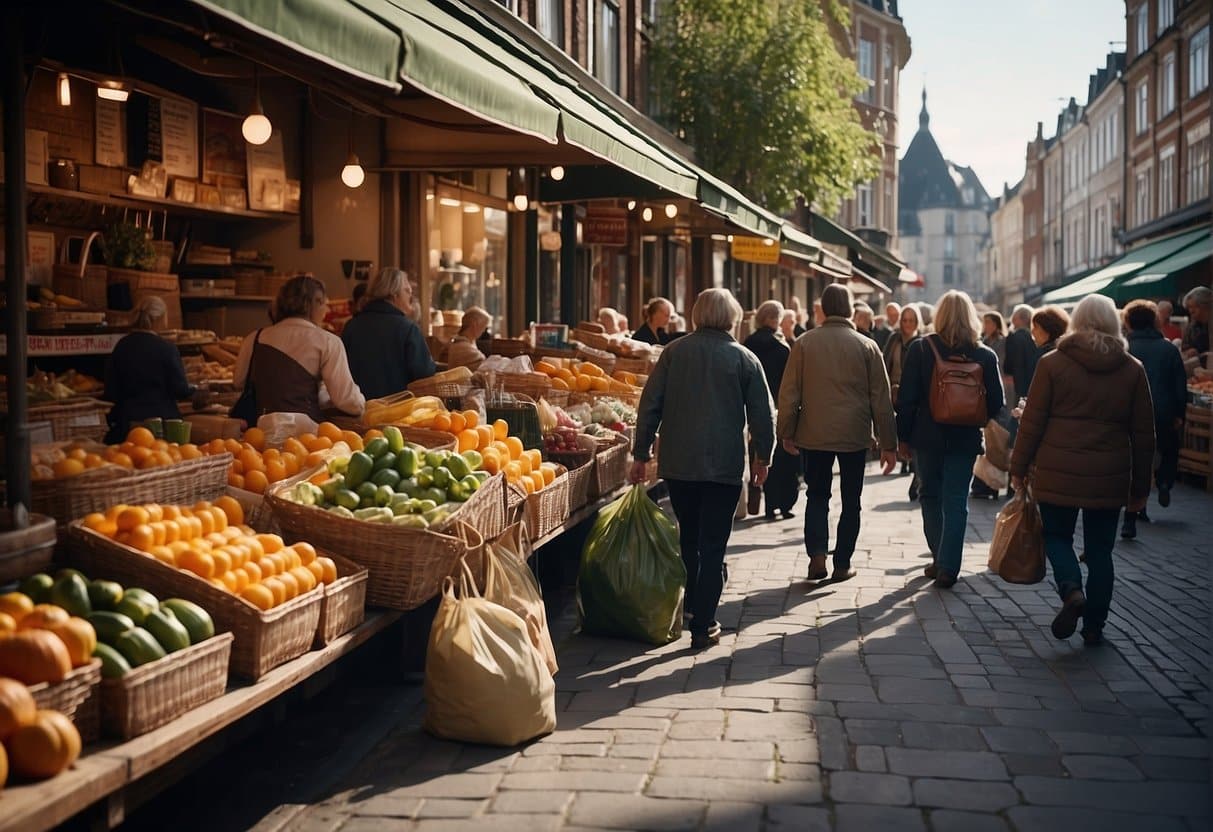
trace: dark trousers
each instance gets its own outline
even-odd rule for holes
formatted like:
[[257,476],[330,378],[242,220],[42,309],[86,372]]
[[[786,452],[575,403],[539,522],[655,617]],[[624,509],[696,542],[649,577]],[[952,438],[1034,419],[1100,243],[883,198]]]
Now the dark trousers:
[[1113,590],[1114,572],[1112,555],[1120,512],[1119,508],[1097,509],[1062,506],[1041,502],[1039,506],[1042,523],[1046,555],[1052,568],[1059,595],[1063,601],[1073,590],[1083,590],[1082,574],[1073,544],[1077,519],[1080,509],[1083,517],[1084,553],[1088,572],[1085,590],[1086,600],[1083,621],[1083,631],[1099,631],[1106,622]]
[[666,480],[672,506],[678,521],[681,554],[686,568],[687,580],[684,608],[693,615],[691,626],[692,633],[706,633],[713,622],[727,574],[724,558],[732,527],[733,518],[741,494],[741,486],[697,481]]
[[965,533],[967,528],[969,488],[973,480],[974,454],[939,452],[917,449],[914,455],[920,481],[919,497],[925,538],[939,570],[955,577],[960,574]]
[[839,463],[842,509],[837,531],[834,555],[834,565],[837,570],[849,567],[860,529],[861,499],[867,455],[867,449],[851,452],[842,452],[801,449],[801,456],[806,486],[805,545],[809,556],[826,555],[829,550],[828,516],[835,458]]
[[1161,459],[1155,473],[1155,481],[1159,488],[1170,488],[1174,486],[1178,471],[1178,462],[1180,446],[1180,435],[1170,420],[1165,424],[1160,422],[1156,423],[1156,449]]

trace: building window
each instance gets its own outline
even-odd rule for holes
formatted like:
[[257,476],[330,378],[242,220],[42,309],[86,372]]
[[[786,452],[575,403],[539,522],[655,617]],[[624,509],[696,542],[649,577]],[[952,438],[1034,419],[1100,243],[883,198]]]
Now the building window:
[[1171,145],[1162,151],[1159,158],[1158,195],[1158,212],[1160,216],[1164,216],[1172,211],[1175,206],[1174,192],[1175,180],[1175,146]]
[[945,237],[944,256],[950,258],[955,257],[955,238],[949,234],[949,235]]
[[1149,43],[1148,38],[1148,3],[1144,3],[1136,10],[1135,21],[1135,38],[1134,42],[1135,52],[1139,56],[1147,51]]
[[536,0],[536,28],[544,37],[563,49],[564,38],[563,0]]
[[1109,158],[1113,159],[1117,157],[1119,153],[1119,134],[1120,130],[1119,123],[1119,111],[1114,111],[1111,116],[1110,141],[1110,149]]
[[856,197],[857,225],[861,227],[870,227],[874,224],[873,211],[873,200],[872,187],[871,183],[865,183],[858,186],[856,190]]
[[868,81],[868,86],[859,96],[862,101],[873,104],[874,98],[873,90],[876,82],[875,69],[875,43],[861,38],[858,43],[857,67],[860,75]]
[[1175,55],[1172,53],[1167,55],[1163,59],[1159,77],[1159,117],[1165,116],[1175,109],[1176,85],[1175,70],[1176,66]]
[[593,0],[590,5],[589,24],[590,69],[595,77],[614,92],[620,93],[619,51],[619,9],[617,4],[611,0]]
[[1136,92],[1135,105],[1136,131],[1138,135],[1143,134],[1148,129],[1149,125],[1148,109],[1149,105],[1148,98],[1148,82],[1142,81],[1137,87]]
[[1206,134],[1202,139],[1189,143],[1187,154],[1188,163],[1187,190],[1187,203],[1191,203],[1208,200],[1210,191],[1210,137]]
[[895,70],[892,43],[886,42],[883,46],[882,54],[883,100],[883,106],[887,109],[894,110]]
[[893,183],[891,179],[886,178],[885,183],[883,228],[893,233],[896,228],[896,217],[894,209],[894,192]]
[[954,284],[954,266],[951,264],[945,264],[943,267],[943,281],[945,285],[950,285]]
[[1157,33],[1160,34],[1172,25],[1174,21],[1174,0],[1157,0]]
[[1189,42],[1189,85],[1188,96],[1192,97],[1204,91],[1209,85],[1209,38],[1210,30],[1208,24],[1192,36]]
[[1148,169],[1136,175],[1135,182],[1135,218],[1137,226],[1144,224],[1150,220],[1150,173]]
[[951,235],[955,233],[955,218],[953,213],[949,212],[945,214],[945,234]]

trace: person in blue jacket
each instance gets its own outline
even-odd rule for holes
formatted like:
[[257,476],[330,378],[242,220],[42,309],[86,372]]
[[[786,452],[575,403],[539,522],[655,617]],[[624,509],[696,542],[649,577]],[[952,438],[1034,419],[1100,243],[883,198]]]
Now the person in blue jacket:
[[349,321],[342,333],[352,376],[367,399],[380,398],[405,390],[411,382],[435,375],[436,366],[420,328],[407,314],[412,302],[412,286],[405,272],[394,268],[384,268],[371,282],[367,291],[367,301],[361,312]]

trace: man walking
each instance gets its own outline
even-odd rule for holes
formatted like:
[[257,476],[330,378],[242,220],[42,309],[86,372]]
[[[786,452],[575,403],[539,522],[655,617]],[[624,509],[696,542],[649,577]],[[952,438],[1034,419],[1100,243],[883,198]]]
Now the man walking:
[[1008,392],[1007,401],[1014,402],[1027,395],[1039,355],[1031,334],[1031,323],[1034,312],[1033,307],[1022,304],[1015,307],[1011,316],[1013,331],[1007,338],[1005,347],[1006,361],[1003,369],[1004,379],[1004,389],[1013,385],[1013,393]]
[[893,333],[897,330],[900,316],[900,306],[891,301],[886,307],[885,316],[877,319],[873,332],[873,336],[883,353],[883,351]]
[[826,286],[821,298],[824,323],[799,338],[792,347],[779,393],[777,432],[787,453],[800,455],[806,484],[805,545],[810,558],[809,580],[826,579],[829,534],[828,517],[834,463],[839,462],[842,511],[836,535],[833,580],[844,580],[855,575],[851,562],[860,529],[861,497],[866,459],[875,425],[881,451],[882,474],[894,470],[897,436],[887,373],[876,341],[859,333],[852,321],[853,299],[850,290],[840,283]]

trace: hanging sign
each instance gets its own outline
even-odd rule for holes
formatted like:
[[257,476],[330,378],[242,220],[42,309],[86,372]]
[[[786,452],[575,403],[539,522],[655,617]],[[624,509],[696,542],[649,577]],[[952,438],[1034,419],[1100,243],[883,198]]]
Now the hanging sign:
[[167,173],[171,176],[198,179],[198,109],[196,104],[184,99],[164,98],[159,100],[160,108],[160,122],[162,142],[162,160]]
[[731,246],[731,255],[734,260],[758,264],[778,264],[780,255],[780,246],[778,241],[766,238],[738,235],[734,235]]
[[621,208],[601,206],[591,206],[587,209],[583,222],[582,240],[584,244],[597,244],[611,246],[626,246],[628,238],[627,229],[628,212]]

